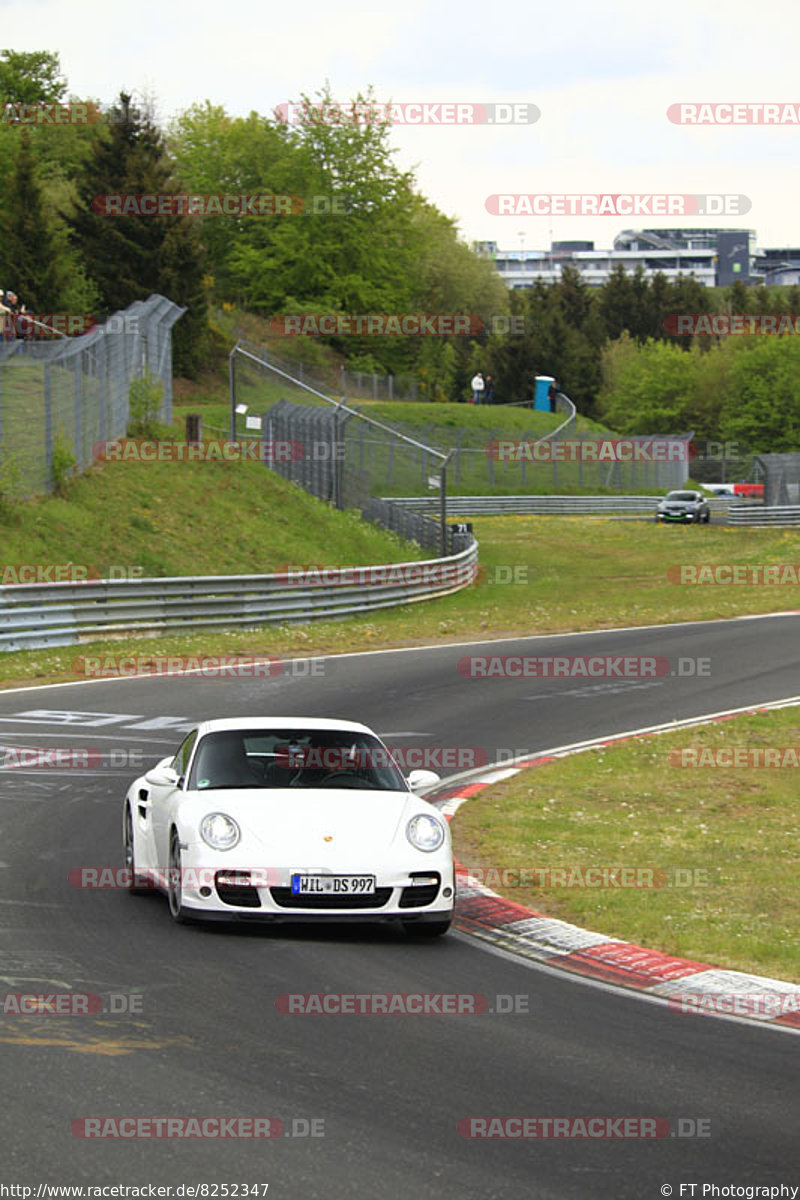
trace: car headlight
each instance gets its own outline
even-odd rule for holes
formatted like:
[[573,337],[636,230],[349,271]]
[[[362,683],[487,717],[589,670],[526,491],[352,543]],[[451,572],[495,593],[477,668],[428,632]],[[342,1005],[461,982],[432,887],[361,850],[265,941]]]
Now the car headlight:
[[232,818],[221,812],[209,814],[203,818],[200,827],[200,833],[203,840],[211,847],[217,850],[227,850],[236,846],[240,839],[240,830],[236,822]]
[[410,843],[416,848],[425,852],[432,852],[438,850],[445,841],[445,831],[440,821],[428,814],[421,814],[412,818],[408,823],[406,830],[406,835]]

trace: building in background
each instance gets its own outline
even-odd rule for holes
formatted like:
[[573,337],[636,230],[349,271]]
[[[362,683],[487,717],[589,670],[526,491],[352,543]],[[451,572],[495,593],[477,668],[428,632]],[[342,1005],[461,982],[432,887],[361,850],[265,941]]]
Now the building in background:
[[754,230],[706,228],[626,230],[616,235],[612,249],[598,251],[592,241],[553,241],[549,250],[500,250],[495,241],[473,242],[474,251],[493,260],[497,271],[511,289],[531,288],[537,280],[552,284],[560,279],[562,266],[569,265],[576,268],[587,285],[600,287],[620,264],[631,275],[641,266],[646,278],[651,278],[660,272],[670,281],[691,276],[706,287],[727,287],[738,281],[747,286],[758,283],[788,285],[800,283],[800,249],[756,249]]

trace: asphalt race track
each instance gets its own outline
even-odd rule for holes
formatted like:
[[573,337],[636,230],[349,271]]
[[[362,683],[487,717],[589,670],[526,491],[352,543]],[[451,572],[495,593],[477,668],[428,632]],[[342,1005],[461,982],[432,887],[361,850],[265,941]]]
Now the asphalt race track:
[[[71,887],[69,872],[84,866],[120,866],[121,799],[137,767],[7,771],[0,776],[0,957],[3,992],[82,992],[139,997],[140,1012],[86,1016],[0,1016],[4,1135],[0,1153],[6,1175],[22,1184],[269,1184],[267,1196],[307,1200],[353,1197],[649,1200],[691,1185],[800,1185],[800,1041],[789,1032],[679,1014],[630,995],[573,980],[493,952],[460,934],[417,945],[390,927],[175,927],[160,896]],[[395,745],[462,746],[521,753],[800,693],[800,616],[785,616],[324,659],[324,676],[244,680],[162,677],[0,693],[0,738],[5,745],[82,747],[142,752],[145,767],[171,752],[187,726],[203,717],[253,714],[322,715],[364,720]],[[448,992],[527,997],[527,1013],[464,1015],[286,1015],[274,1007],[281,993]],[[482,1140],[463,1138],[456,1127],[463,1117],[663,1117],[689,1131],[696,1121],[710,1121],[710,1136],[643,1140]],[[74,1136],[71,1122],[87,1117],[272,1117],[301,1136],[313,1121],[324,1122],[324,1137],[294,1136],[268,1140],[87,1139]],[[456,666],[467,655],[659,655],[678,673],[647,680],[466,678]],[[690,673],[696,659],[706,659],[705,674]]]

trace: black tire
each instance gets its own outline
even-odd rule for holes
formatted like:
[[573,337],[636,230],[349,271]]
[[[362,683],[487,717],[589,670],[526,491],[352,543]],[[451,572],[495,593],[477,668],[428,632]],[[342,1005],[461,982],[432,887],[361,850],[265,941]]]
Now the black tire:
[[452,922],[452,917],[441,921],[416,922],[412,921],[403,922],[403,926],[407,935],[414,938],[433,938],[442,936],[447,933],[451,926]]
[[186,924],[189,919],[182,903],[182,875],[180,845],[177,831],[173,828],[170,837],[168,866],[167,893],[170,914],[175,924]]
[[705,516],[704,519],[704,523],[709,524],[711,520],[710,510]]
[[129,804],[125,812],[124,837],[124,866],[130,873],[130,881],[127,889],[131,895],[141,894],[149,890],[146,881],[137,876],[135,860],[132,813]]

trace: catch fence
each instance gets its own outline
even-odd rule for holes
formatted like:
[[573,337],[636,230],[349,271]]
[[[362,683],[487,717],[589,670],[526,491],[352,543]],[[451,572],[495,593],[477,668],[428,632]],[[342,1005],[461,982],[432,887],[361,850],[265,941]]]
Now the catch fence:
[[71,455],[79,472],[92,464],[96,444],[125,436],[129,418],[129,394],[132,381],[146,374],[161,384],[162,396],[159,419],[168,424],[172,418],[172,327],[185,310],[158,294],[136,302],[80,336],[45,341],[36,336],[0,340],[0,468],[8,479],[14,466],[18,468],[22,493],[28,495],[52,489],[54,453]]

